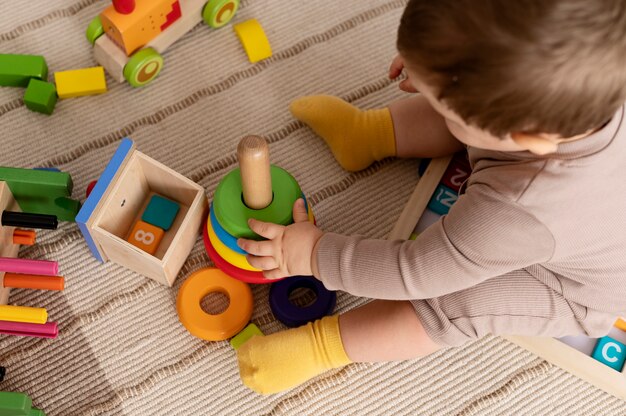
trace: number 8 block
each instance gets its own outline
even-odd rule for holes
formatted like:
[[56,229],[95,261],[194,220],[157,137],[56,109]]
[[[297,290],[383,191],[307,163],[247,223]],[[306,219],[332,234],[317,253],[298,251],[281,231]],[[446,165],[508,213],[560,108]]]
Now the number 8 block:
[[127,241],[131,244],[150,254],[154,254],[156,251],[163,237],[165,232],[160,228],[139,220],[138,220],[127,237]]

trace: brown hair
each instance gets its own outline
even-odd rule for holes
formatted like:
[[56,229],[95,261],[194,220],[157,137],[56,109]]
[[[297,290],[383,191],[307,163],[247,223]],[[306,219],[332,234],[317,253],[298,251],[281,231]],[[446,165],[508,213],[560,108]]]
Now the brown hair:
[[556,133],[566,138],[599,127],[609,120],[626,99],[626,0],[409,0],[399,26],[397,46],[407,65],[434,88],[437,97],[467,122],[498,136],[513,132],[542,133]]

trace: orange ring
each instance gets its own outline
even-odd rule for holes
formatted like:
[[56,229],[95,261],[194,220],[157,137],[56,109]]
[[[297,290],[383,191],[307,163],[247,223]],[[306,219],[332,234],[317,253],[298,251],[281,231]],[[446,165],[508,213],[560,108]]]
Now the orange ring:
[[[248,323],[252,314],[253,306],[253,297],[249,286],[245,283],[230,277],[217,268],[205,268],[194,273],[184,282],[179,291],[176,305],[180,321],[191,334],[204,340],[215,341],[225,340],[235,335],[243,329]],[[229,305],[223,313],[215,315],[206,313],[201,306],[201,300],[211,292],[219,292],[229,297]]]

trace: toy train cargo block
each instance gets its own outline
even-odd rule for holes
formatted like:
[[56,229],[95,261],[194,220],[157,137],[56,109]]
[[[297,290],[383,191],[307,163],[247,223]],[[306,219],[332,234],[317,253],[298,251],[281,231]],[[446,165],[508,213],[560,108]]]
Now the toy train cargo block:
[[137,2],[132,12],[124,14],[117,12],[113,4],[100,14],[100,18],[104,31],[109,38],[129,56],[137,50],[145,45],[169,26],[181,17],[181,12],[180,5],[178,0],[155,0]]
[[48,115],[52,114],[56,105],[58,99],[56,89],[54,84],[33,78],[30,81],[26,90],[23,100],[26,107],[33,111]]
[[94,95],[103,93],[107,91],[106,80],[103,67],[99,66],[98,67],[88,68],[66,71],[55,72],[54,76],[55,80],[58,97],[62,99],[90,95]]
[[250,20],[234,25],[233,28],[241,43],[251,63],[255,63],[272,56],[272,51],[271,46],[260,23],[255,19],[250,19]]
[[48,72],[47,64],[43,56],[30,55],[0,54],[0,86],[27,87],[31,79],[35,78],[45,81],[47,80]]
[[6,182],[12,194],[22,211],[32,213],[54,215],[60,220],[67,221],[73,221],[80,208],[80,202],[70,198],[73,185],[72,179],[69,173],[7,167],[0,167],[0,181]]
[[[207,213],[207,199],[203,187],[136,150],[132,141],[126,138],[121,143],[76,217],[80,229],[93,255],[101,262],[109,260],[168,286],[172,286],[177,275],[194,245],[199,234],[201,224]],[[133,226],[139,221],[153,195],[159,195],[177,203],[180,209],[170,229],[165,232],[155,252],[151,254],[133,245],[126,240]]]

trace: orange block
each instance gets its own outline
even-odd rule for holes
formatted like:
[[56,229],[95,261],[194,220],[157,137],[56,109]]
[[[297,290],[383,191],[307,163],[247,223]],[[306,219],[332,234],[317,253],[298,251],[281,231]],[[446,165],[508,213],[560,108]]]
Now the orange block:
[[154,254],[156,251],[165,233],[161,228],[152,225],[139,220],[137,220],[127,239],[129,243],[137,247],[150,254]]
[[107,35],[129,56],[137,50],[144,46],[163,31],[162,27],[167,23],[166,27],[180,16],[178,0],[137,0],[134,10],[128,14],[124,14],[118,13],[112,5],[105,9],[100,15],[100,19],[104,30]]

